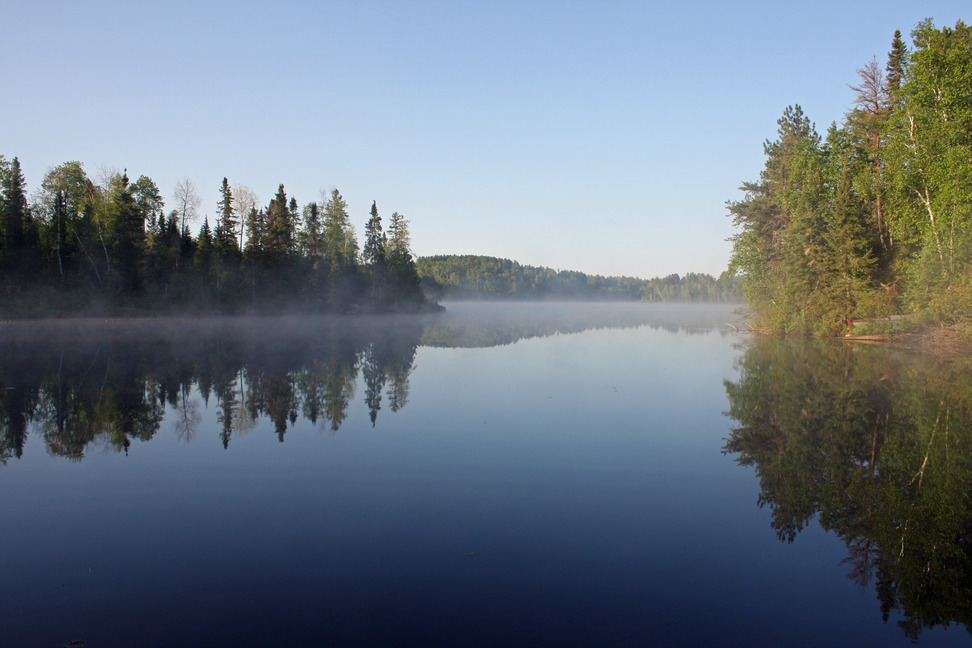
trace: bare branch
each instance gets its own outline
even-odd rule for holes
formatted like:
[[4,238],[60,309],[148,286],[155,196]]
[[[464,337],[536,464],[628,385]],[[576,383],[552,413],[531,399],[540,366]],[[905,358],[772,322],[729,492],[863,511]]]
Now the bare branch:
[[198,208],[201,203],[197,188],[194,184],[187,176],[177,181],[173,194],[176,211],[178,212],[181,219],[181,232],[183,236],[186,233],[188,224],[196,218]]

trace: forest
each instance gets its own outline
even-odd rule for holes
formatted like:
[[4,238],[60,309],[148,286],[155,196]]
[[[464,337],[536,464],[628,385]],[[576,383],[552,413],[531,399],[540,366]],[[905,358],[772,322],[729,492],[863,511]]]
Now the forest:
[[677,274],[647,280],[630,277],[607,277],[579,272],[523,265],[511,260],[486,256],[464,255],[442,255],[418,258],[417,266],[418,274],[427,292],[440,298],[463,299],[560,299],[668,302],[708,302],[729,303],[741,301],[738,280],[725,273],[718,279],[706,274],[689,273],[682,277]]
[[126,172],[103,172],[96,183],[77,160],[51,168],[30,199],[18,159],[0,158],[0,315],[7,317],[36,317],[94,313],[124,315],[167,313],[389,312],[435,309],[422,292],[411,247],[408,219],[393,212],[385,229],[374,202],[365,227],[364,245],[360,247],[344,199],[338,190],[300,208],[295,198],[288,197],[283,184],[266,206],[260,207],[254,193],[246,186],[232,187],[223,177],[213,225],[206,216],[196,234],[189,229],[201,206],[197,188],[186,178],[176,183],[173,207],[166,215],[164,199],[155,182],[144,174],[132,183]]
[[885,63],[874,59],[858,70],[854,103],[842,124],[833,123],[822,136],[798,104],[787,108],[778,122],[778,139],[764,142],[765,165],[758,180],[742,184],[743,199],[727,204],[736,229],[729,271],[742,279],[742,289],[758,326],[785,332],[827,334],[844,333],[846,320],[908,312],[919,323],[952,323],[972,315],[972,42],[967,24],[937,29],[929,18],[914,27],[910,49],[896,31]]

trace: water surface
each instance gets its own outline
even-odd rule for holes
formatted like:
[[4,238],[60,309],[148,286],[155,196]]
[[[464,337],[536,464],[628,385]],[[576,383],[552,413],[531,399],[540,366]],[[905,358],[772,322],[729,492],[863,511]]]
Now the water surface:
[[88,646],[443,645],[907,645],[967,645],[970,603],[968,374],[927,363],[889,350],[747,337],[724,323],[738,321],[730,308],[627,304],[450,304],[442,315],[391,318],[52,323],[5,327],[0,334],[0,645],[55,646],[83,638]]

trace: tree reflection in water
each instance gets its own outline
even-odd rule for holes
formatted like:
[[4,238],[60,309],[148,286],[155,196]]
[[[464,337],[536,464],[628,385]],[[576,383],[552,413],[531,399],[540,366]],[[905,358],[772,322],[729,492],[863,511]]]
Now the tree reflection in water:
[[864,587],[873,582],[886,622],[893,610],[903,617],[898,623],[907,636],[916,640],[923,629],[956,622],[972,628],[972,388],[968,362],[931,359],[884,348],[855,346],[830,342],[758,337],[741,358],[739,381],[725,383],[730,406],[729,415],[737,422],[723,448],[741,465],[754,467],[761,487],[758,505],[770,507],[773,527],[782,541],[791,542],[815,515],[821,527],[842,537],[848,549],[849,578]]
[[177,438],[189,442],[197,433],[201,417],[194,389],[207,405],[214,398],[220,438],[226,448],[233,437],[248,432],[261,417],[271,420],[280,442],[300,416],[337,432],[354,398],[358,374],[363,370],[372,425],[376,424],[385,389],[389,410],[398,411],[407,402],[408,380],[422,328],[417,319],[399,318],[394,323],[373,321],[315,320],[299,324],[277,320],[221,322],[208,327],[198,321],[183,327],[159,328],[148,323],[66,329],[49,323],[44,331],[11,336],[0,344],[0,463],[22,455],[29,428],[42,435],[48,452],[79,462],[92,444],[127,452],[133,440],[148,441],[158,432],[168,406]]
[[112,320],[49,321],[5,324],[0,328],[0,463],[22,455],[29,425],[40,430],[50,453],[79,461],[94,441],[125,452],[134,440],[148,441],[157,433],[168,408],[178,438],[188,441],[195,436],[201,419],[193,390],[208,404],[213,397],[222,446],[228,447],[233,437],[248,433],[262,417],[271,420],[280,442],[300,416],[333,432],[341,428],[353,400],[360,374],[372,426],[383,408],[396,413],[409,402],[409,379],[418,346],[447,347],[481,347],[511,344],[519,340],[603,328],[644,327],[700,334],[732,318],[733,306],[617,304],[573,304],[541,303],[509,305],[472,303],[453,306],[443,314],[348,318],[332,317]]

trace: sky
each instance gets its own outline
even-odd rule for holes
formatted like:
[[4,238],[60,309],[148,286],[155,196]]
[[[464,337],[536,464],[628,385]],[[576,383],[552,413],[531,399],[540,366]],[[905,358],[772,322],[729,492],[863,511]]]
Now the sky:
[[247,2],[117,2],[0,0],[5,35],[0,40],[0,155],[19,158],[30,191],[36,190],[49,168],[78,159],[92,178],[111,168],[153,178],[172,209],[175,183],[186,176],[197,186],[212,226],[222,180],[250,187],[265,206],[281,185],[302,206],[337,188],[345,198],[360,240],[374,200],[384,220],[396,210],[409,220],[414,254],[478,254],[512,259],[524,264],[612,276],[653,277],[696,272],[718,275],[727,268],[733,231],[725,202],[741,198],[740,183],[757,179],[764,162],[762,144],[776,136],[777,121],[787,105],[800,104],[822,134],[851,109],[856,71],[874,57],[884,64],[895,28],[905,36],[925,17],[939,27],[972,20],[967,0],[792,2],[449,1]]

